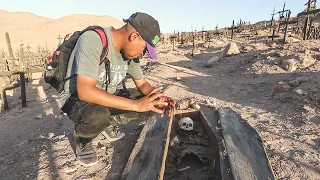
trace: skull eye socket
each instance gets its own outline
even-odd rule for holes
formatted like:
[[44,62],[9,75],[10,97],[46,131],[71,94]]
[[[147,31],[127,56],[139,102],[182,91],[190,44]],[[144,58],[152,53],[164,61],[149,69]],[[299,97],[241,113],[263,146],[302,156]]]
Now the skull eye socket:
[[184,123],[183,121],[182,126],[186,126],[187,125],[185,121]]
[[191,127],[194,125],[191,123],[187,124]]

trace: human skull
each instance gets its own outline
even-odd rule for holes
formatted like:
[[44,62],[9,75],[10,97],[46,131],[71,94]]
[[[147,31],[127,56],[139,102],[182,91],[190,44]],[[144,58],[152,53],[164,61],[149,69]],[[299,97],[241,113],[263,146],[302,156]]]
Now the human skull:
[[178,124],[180,129],[184,130],[189,131],[193,130],[193,125],[194,123],[192,119],[188,117],[183,117],[183,118],[179,120]]

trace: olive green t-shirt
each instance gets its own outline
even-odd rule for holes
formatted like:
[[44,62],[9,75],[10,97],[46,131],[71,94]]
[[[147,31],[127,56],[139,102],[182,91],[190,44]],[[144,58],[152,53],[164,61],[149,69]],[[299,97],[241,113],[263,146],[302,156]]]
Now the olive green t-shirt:
[[[96,87],[106,91],[111,94],[115,93],[116,89],[118,85],[125,77],[127,73],[131,75],[134,80],[139,80],[144,78],[144,76],[139,63],[137,63],[131,60],[124,60],[121,53],[117,52],[114,47],[112,42],[112,38],[111,31],[112,27],[104,28],[108,39],[108,45],[109,51],[107,56],[110,62],[110,82],[107,86],[107,74],[104,62],[99,66],[100,57],[102,52],[103,47],[102,42],[100,36],[97,32],[93,31],[88,31],[82,34],[78,40],[76,45],[71,54],[67,70],[66,77],[69,77],[74,74],[79,74],[84,75],[91,78],[96,79]],[[76,81],[76,75],[64,84],[64,90],[60,94],[60,101],[62,105],[63,105],[73,92],[77,92]]]

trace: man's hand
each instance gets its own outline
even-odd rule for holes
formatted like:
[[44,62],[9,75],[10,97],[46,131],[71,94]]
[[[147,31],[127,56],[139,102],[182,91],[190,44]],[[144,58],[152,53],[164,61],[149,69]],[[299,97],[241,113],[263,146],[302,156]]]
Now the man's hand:
[[162,96],[161,98],[160,96],[160,100],[164,102],[166,102],[169,104],[165,106],[166,105],[159,105],[159,107],[165,112],[163,113],[162,113],[161,117],[163,117],[163,115],[167,112],[169,117],[170,115],[171,117],[171,113],[175,110],[175,101],[171,98],[166,96]]
[[165,101],[161,100],[161,97],[165,97],[165,94],[163,93],[157,93],[158,91],[162,89],[162,87],[161,87],[153,89],[153,90],[147,95],[140,99],[136,100],[136,102],[135,111],[140,112],[151,111],[162,114],[165,112],[165,109],[158,109],[153,106],[164,107],[168,106],[169,103]]

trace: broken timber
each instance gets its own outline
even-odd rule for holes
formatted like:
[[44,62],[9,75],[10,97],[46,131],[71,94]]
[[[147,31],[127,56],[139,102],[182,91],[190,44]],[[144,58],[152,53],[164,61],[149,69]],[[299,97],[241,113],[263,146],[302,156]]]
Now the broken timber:
[[218,112],[221,123],[223,136],[231,167],[231,169],[234,179],[241,180],[245,180],[266,179],[271,180],[275,179],[263,146],[262,141],[260,137],[256,131],[245,121],[239,117],[236,113],[229,108],[220,108]]
[[155,180],[157,179],[162,180],[163,178],[165,167],[165,162],[168,150],[169,143],[170,139],[171,125],[172,127],[173,114],[170,118],[167,114],[162,117],[158,114],[151,117],[147,121],[143,128],[135,146],[132,151],[122,175],[121,179],[124,180],[138,179],[141,180]]

